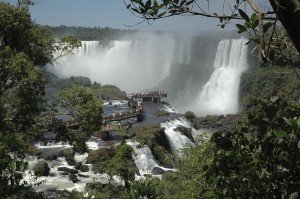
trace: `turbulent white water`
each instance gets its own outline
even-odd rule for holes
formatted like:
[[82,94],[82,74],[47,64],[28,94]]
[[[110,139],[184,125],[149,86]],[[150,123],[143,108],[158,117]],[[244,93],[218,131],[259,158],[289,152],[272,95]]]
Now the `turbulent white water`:
[[196,110],[200,115],[215,114],[233,114],[239,112],[239,105],[238,101],[240,77],[243,72],[247,70],[248,66],[247,59],[247,46],[244,44],[248,41],[244,39],[234,39],[230,40],[226,39],[227,40],[223,40],[219,43],[214,63],[214,71],[209,80],[203,87],[196,102],[192,106],[192,110]]
[[46,69],[60,77],[65,78],[72,76],[82,76],[89,77],[92,81],[96,81],[102,84],[110,84],[115,85],[124,90],[130,92],[140,91],[144,89],[151,88],[155,86],[170,74],[170,68],[173,62],[184,61],[186,62],[190,60],[190,48],[190,44],[186,44],[182,41],[180,57],[175,52],[175,40],[169,37],[159,36],[161,37],[153,37],[142,40],[111,41],[109,45],[104,45],[99,41],[82,41],[82,47],[76,50],[73,55],[63,57],[54,62],[54,66],[50,65],[46,66]]
[[172,152],[176,153],[176,154],[180,155],[180,150],[186,148],[186,147],[195,146],[195,145],[189,138],[177,131],[176,130],[177,127],[182,126],[193,129],[192,130],[192,135],[195,140],[198,135],[197,132],[189,123],[185,118],[178,118],[180,119],[176,119],[162,123],[159,125],[164,128],[165,128],[165,133],[171,147]]
[[[150,149],[147,145],[143,146],[139,146],[141,145],[136,141],[129,141],[128,139],[127,144],[133,147],[135,153],[133,157],[135,164],[139,171],[140,176],[144,176],[146,174],[152,174],[152,170],[156,167],[158,167],[164,170],[173,170],[174,172],[174,169],[169,169],[158,165],[158,164],[154,158]],[[139,179],[139,177],[135,178],[138,179]]]

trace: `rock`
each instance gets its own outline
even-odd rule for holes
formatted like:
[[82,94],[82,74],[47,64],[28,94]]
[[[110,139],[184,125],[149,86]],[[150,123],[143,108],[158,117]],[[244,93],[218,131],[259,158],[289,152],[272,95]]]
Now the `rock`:
[[188,128],[184,126],[178,126],[175,130],[175,131],[179,131],[180,133],[188,138],[193,142],[194,142],[194,139],[192,135],[192,129],[190,128]]
[[38,162],[34,167],[33,170],[35,175],[38,176],[48,176],[50,172],[50,169],[47,162],[43,161]]
[[83,163],[79,162],[77,163],[76,163],[74,167],[75,169],[80,170],[80,167],[83,165],[81,164]]
[[144,174],[143,176],[147,178],[152,178],[152,175],[150,174]]
[[81,165],[79,170],[82,172],[88,172],[89,170],[89,169],[88,165]]
[[101,190],[107,186],[106,184],[102,184],[101,182],[95,182],[91,183],[87,183],[85,189],[86,191],[97,190]]
[[79,177],[88,178],[90,176],[88,175],[78,174]]
[[47,157],[46,156],[45,160],[50,160],[48,161],[56,160],[57,159],[57,155],[51,155]]
[[69,165],[75,165],[76,163],[76,161],[74,159],[74,155],[75,153],[72,148],[67,148],[65,149],[64,149],[60,151],[57,153],[57,157],[61,157],[64,156]]
[[164,174],[164,170],[162,168],[158,167],[154,167],[151,172],[153,175],[160,175]]
[[57,171],[58,169],[58,171],[62,171],[64,172],[60,174],[62,175],[75,174],[79,173],[78,172],[78,171],[74,169],[72,169],[65,167],[58,167]]
[[75,166],[76,162],[74,159],[66,159],[66,160],[68,164],[73,166],[74,164]]
[[70,180],[74,183],[78,182],[79,181],[76,175],[72,174],[70,174],[69,177]]

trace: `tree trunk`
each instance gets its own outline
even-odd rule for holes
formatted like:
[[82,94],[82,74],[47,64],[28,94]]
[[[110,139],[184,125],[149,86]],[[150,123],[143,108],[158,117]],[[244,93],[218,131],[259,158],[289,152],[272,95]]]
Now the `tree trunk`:
[[300,0],[269,0],[271,5],[272,5],[274,11],[277,15],[278,18],[284,27],[286,31],[297,50],[300,55]]

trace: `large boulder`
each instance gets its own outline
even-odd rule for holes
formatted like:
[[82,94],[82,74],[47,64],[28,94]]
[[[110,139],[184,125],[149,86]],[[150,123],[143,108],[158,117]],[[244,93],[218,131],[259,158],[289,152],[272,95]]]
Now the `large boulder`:
[[153,175],[160,175],[164,174],[164,170],[162,168],[158,167],[154,167],[151,172]]
[[88,172],[89,170],[89,169],[88,165],[81,165],[79,169],[81,172]]
[[62,171],[61,175],[78,174],[77,173],[79,172],[77,170],[68,168],[66,167],[58,167],[57,171],[58,169],[58,171]]
[[47,162],[43,161],[38,162],[34,167],[33,170],[35,175],[38,176],[48,176],[50,172],[50,167],[49,167]]
[[80,168],[82,165],[82,163],[81,162],[77,162],[74,167],[75,169],[80,170]]
[[80,162],[77,162],[74,167],[76,169],[82,171],[80,172],[85,172],[89,171],[89,169],[88,165],[84,165]]
[[50,160],[48,161],[56,160],[57,159],[57,155],[51,155],[47,157],[46,156],[45,160]]
[[73,183],[75,183],[79,181],[76,175],[75,174],[71,174],[70,173],[69,178]]
[[187,137],[193,142],[195,141],[192,135],[192,129],[190,128],[188,128],[184,126],[179,126],[174,130],[180,132],[181,134]]
[[75,152],[74,151],[72,148],[68,148],[64,149],[60,151],[57,153],[57,157],[61,157],[64,156],[69,165],[75,165],[76,163],[75,159],[74,161],[74,156]]

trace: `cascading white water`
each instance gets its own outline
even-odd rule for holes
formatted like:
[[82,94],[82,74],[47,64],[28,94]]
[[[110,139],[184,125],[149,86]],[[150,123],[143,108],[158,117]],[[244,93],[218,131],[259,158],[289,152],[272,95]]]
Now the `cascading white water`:
[[181,51],[187,51],[187,55],[182,52],[180,56],[175,51],[175,40],[169,37],[160,36],[155,38],[154,36],[143,40],[134,40],[112,41],[105,48],[100,41],[82,41],[82,47],[76,50],[73,55],[69,55],[55,61],[53,66],[51,65],[46,66],[46,70],[55,74],[59,77],[66,78],[72,76],[84,76],[89,77],[92,81],[96,81],[102,84],[112,84],[117,86],[126,91],[131,92],[154,87],[162,80],[166,78],[170,73],[170,68],[173,62],[184,61],[190,61],[190,49],[184,49],[186,48],[190,48],[190,44],[186,44],[183,42],[181,46]]
[[133,157],[137,168],[138,168],[140,175],[149,174],[151,174],[151,172],[154,167],[158,167],[158,165],[155,160],[153,156],[151,151],[148,146],[138,147],[139,143],[137,142],[127,141],[127,144],[133,147],[135,154]]
[[[50,168],[50,176],[43,176],[36,179],[32,176],[33,172],[33,168],[35,164],[41,161],[43,159],[39,159],[35,156],[27,156],[25,160],[28,164],[26,171],[23,174],[23,180],[30,184],[34,184],[42,182],[40,186],[34,186],[35,190],[39,191],[54,190],[61,190],[65,189],[70,190],[84,191],[85,187],[87,183],[96,182],[100,182],[104,184],[108,184],[111,180],[110,175],[103,173],[93,173],[91,164],[87,164],[89,167],[89,171],[85,172],[78,171],[82,176],[78,175],[77,177],[79,181],[74,183],[70,180],[68,175],[61,175],[61,171],[57,171],[59,167],[65,167],[70,169],[74,169],[74,166],[69,165],[64,157],[59,157],[55,160],[44,160],[42,161],[46,161]],[[73,147],[69,145],[64,143],[53,143],[45,145],[40,145],[42,144],[38,143],[34,146],[41,150],[42,154],[46,153],[51,151],[51,154],[57,154],[57,152],[63,149]],[[85,163],[88,155],[87,153],[81,154],[75,153],[74,158],[75,161]],[[122,183],[118,176],[113,176],[113,181],[117,183]]]
[[193,134],[194,140],[197,136],[197,134],[195,129],[193,129],[187,120],[183,118],[178,118],[180,119],[176,119],[162,123],[159,125],[164,128],[165,128],[165,133],[171,147],[172,152],[177,153],[175,154],[181,155],[180,150],[185,148],[189,146],[195,146],[195,144],[188,138],[184,135],[177,131],[175,129],[180,126],[184,126],[188,128],[192,128],[192,136]]
[[133,147],[135,155],[134,154],[133,158],[141,176],[144,176],[144,174],[151,174],[152,170],[156,167],[158,167],[164,170],[174,170],[172,169],[165,168],[163,167],[158,165],[158,164],[155,160],[150,149],[147,145],[143,146],[139,146],[140,144],[136,141],[132,141],[128,140],[127,143],[129,145]]
[[221,41],[218,46],[214,64],[215,69],[209,80],[203,87],[195,106],[194,104],[192,108],[196,109],[196,112],[201,115],[216,114],[232,114],[237,113],[239,109],[238,104],[238,100],[240,77],[243,72],[247,70],[248,66],[247,59],[247,52],[248,54],[247,46],[244,44],[248,41],[245,39],[234,39],[230,40],[226,39]]

